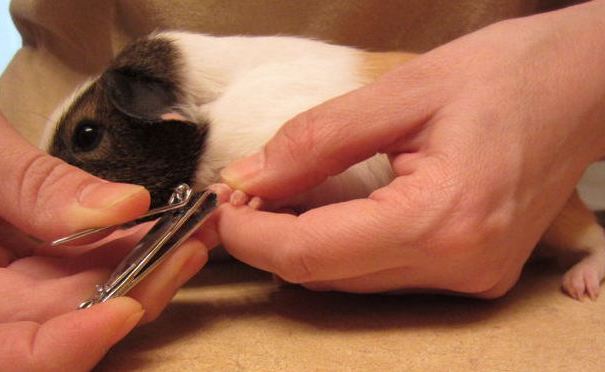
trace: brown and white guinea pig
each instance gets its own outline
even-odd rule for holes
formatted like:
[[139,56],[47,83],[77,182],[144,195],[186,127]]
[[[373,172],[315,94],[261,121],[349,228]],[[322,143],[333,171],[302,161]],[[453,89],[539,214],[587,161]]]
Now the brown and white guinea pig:
[[[230,162],[255,152],[290,118],[316,105],[369,83],[395,66],[410,59],[413,55],[399,52],[373,53],[296,37],[219,37],[181,32],[164,32],[136,41],[121,52],[102,75],[87,82],[57,110],[44,133],[41,146],[51,154],[104,179],[144,185],[152,194],[152,207],[163,205],[174,187],[184,181],[199,190],[219,181],[219,171]],[[550,245],[586,256],[567,272],[562,286],[573,298],[596,297],[605,271],[605,237],[592,212],[574,195],[543,238]],[[377,155],[324,182],[287,206],[300,210],[330,203],[364,197],[392,180],[393,174],[385,155]]]
[[[91,173],[110,180],[144,185],[151,193],[153,207],[163,204],[174,187],[184,181],[200,189],[218,180],[219,171],[229,162],[254,152],[274,134],[280,126],[295,115],[329,99],[360,87],[378,77],[375,69],[365,69],[368,57],[376,65],[376,54],[295,37],[213,37],[205,35],[179,32],[164,32],[135,42],[120,53],[102,75],[86,83],[54,114],[43,136],[42,147],[52,154]],[[369,192],[389,182],[392,177],[386,158],[380,156],[350,170],[350,179],[344,176],[328,181],[338,193],[333,192],[324,200],[315,200],[309,207],[341,199],[367,196]],[[389,67],[411,58],[410,54],[394,53],[388,58]]]

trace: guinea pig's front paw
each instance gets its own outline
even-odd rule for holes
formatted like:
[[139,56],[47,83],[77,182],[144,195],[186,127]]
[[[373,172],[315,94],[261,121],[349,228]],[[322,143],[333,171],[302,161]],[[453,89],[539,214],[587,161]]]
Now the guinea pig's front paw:
[[233,192],[233,188],[232,190],[228,185],[221,183],[217,183],[211,185],[207,187],[207,190],[214,192],[217,196],[217,200],[219,205],[222,204],[229,202],[231,196]]
[[257,210],[263,208],[263,202],[261,198],[256,196],[252,197],[240,190],[234,190],[226,184],[222,183],[218,183],[209,186],[208,189],[216,193],[219,204],[228,203],[232,204],[233,206],[238,207],[246,205],[252,208]]
[[257,196],[251,197],[242,191],[240,190],[235,190],[231,195],[230,200],[229,200],[232,205],[236,207],[246,205],[253,209],[260,210],[263,206],[263,200]]
[[594,301],[598,297],[600,290],[600,284],[603,278],[603,274],[605,271],[605,256],[601,251],[600,254],[593,253],[579,262],[566,272],[563,278],[562,285],[563,291],[573,298],[580,301],[587,297]]

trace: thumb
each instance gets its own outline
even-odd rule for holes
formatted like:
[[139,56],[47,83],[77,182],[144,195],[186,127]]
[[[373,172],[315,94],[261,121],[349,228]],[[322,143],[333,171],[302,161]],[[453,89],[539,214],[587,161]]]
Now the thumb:
[[9,124],[4,117],[0,115],[0,217],[26,233],[47,240],[84,228],[106,226],[127,221],[145,212],[149,205],[150,197],[148,192],[140,186],[108,182],[93,176],[58,159],[45,154],[25,141]]
[[380,152],[389,152],[396,148],[404,152],[406,137],[429,117],[432,111],[428,100],[421,99],[429,89],[417,83],[410,83],[413,79],[406,79],[408,65],[404,65],[372,84],[326,102],[299,115],[287,122],[263,148],[259,153],[232,163],[220,173],[225,182],[234,188],[269,199],[288,197],[317,185],[329,177],[340,173],[351,166]]
[[86,371],[92,369],[111,347],[121,339],[137,325],[144,313],[139,303],[127,297],[122,297],[92,307],[84,310],[75,310],[52,319],[40,325],[34,322],[20,322],[0,324],[0,365],[21,370],[42,371]]

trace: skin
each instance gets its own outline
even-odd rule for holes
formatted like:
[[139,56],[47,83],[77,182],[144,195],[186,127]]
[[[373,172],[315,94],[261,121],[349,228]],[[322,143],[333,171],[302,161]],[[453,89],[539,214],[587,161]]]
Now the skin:
[[517,281],[523,266],[541,236],[567,200],[587,165],[605,156],[605,21],[605,1],[594,1],[587,4],[537,16],[498,23],[441,47],[397,68],[373,84],[319,106],[292,119],[266,145],[260,153],[233,163],[221,173],[228,186],[270,200],[291,197],[316,185],[377,152],[388,154],[397,179],[367,198],[318,208],[297,216],[259,211],[247,206],[221,206],[217,230],[228,251],[240,260],[312,289],[357,292],[398,291],[416,289],[453,292],[484,298],[503,296]]
[[0,304],[0,365],[26,371],[67,370],[79,371],[89,370],[100,360],[110,347],[121,339],[138,324],[155,319],[180,287],[206,263],[207,247],[197,239],[191,239],[172,254],[131,293],[129,298],[123,297],[83,310],[75,310],[78,304],[90,296],[95,284],[101,283],[133,245],[138,236],[130,236],[99,246],[55,248],[51,249],[40,242],[51,240],[80,229],[124,222],[145,212],[149,204],[149,193],[141,186],[107,183],[45,154],[30,145],[16,133],[4,117],[0,115],[0,211],[0,290],[3,300]]

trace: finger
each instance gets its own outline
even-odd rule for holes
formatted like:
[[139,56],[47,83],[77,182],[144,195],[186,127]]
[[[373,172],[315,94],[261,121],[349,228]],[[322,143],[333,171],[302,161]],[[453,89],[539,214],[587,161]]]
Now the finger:
[[[429,85],[405,78],[419,73],[419,59],[399,68],[397,75],[389,74],[377,82],[327,102],[297,116],[285,124],[259,153],[238,161],[225,168],[221,174],[226,183],[234,188],[269,199],[289,197],[320,183],[328,177],[342,172],[351,166],[379,152],[390,152],[395,147],[400,151],[414,151],[411,141],[416,129],[430,117],[439,100],[439,91]],[[430,99],[426,99],[427,91],[432,93]]]
[[[298,216],[257,211],[247,207],[236,208],[227,204],[219,209],[218,230],[225,248],[235,257],[251,265],[277,274],[290,282],[300,283],[321,280],[334,280],[358,276],[403,265],[413,265],[425,258],[423,252],[412,245],[404,247],[385,231],[401,231],[406,225],[406,221],[398,221],[390,217],[392,208],[380,201],[369,199],[363,199],[318,208]],[[375,254],[379,249],[382,254]],[[411,239],[415,238],[413,230]]]
[[121,339],[136,326],[143,315],[143,310],[137,302],[128,298],[120,298],[83,310],[75,310],[40,324],[33,322],[20,322],[0,324],[0,365],[13,368],[32,371],[60,370],[71,371],[83,371],[90,370],[105,354],[111,346]]
[[72,257],[49,257],[33,256],[20,259],[13,262],[5,269],[0,269],[0,291],[6,300],[0,307],[0,319],[9,320],[31,320],[41,322],[76,308],[82,302],[93,295],[96,285],[104,283],[117,264],[129,253],[144,231],[118,239],[86,253]]
[[140,302],[145,310],[145,315],[142,322],[148,322],[157,318],[161,312],[168,304],[180,287],[182,286],[206,264],[208,260],[208,249],[199,241],[195,239],[189,239],[174,252],[156,269],[152,272],[140,283],[132,290],[127,295]]
[[[107,248],[109,255],[103,256],[103,247],[83,256],[72,259],[45,257],[29,257],[15,262],[7,269],[0,269],[0,285],[0,293],[4,299],[0,307],[0,319],[13,321],[26,320],[41,322],[76,308],[82,302],[93,295],[96,285],[104,283],[122,255],[127,254],[127,238]],[[208,253],[206,247],[196,239],[191,239],[182,245],[174,252],[128,294],[142,303],[147,312],[146,321],[155,319],[181,286],[203,267],[207,260]]]
[[109,274],[110,270],[91,270],[65,277],[42,281],[29,278],[23,274],[6,269],[0,269],[0,293],[3,298],[0,308],[0,320],[5,321],[29,321],[42,322],[77,308],[80,303],[94,294],[95,285],[103,283]]
[[49,240],[85,228],[111,225],[132,219],[145,212],[149,205],[150,197],[148,192],[140,186],[106,182],[90,175],[53,157],[43,153],[26,142],[8,123],[5,118],[0,115],[0,203],[0,217],[8,221],[23,231],[45,240]]
[[2,239],[2,248],[7,251],[15,258],[31,255],[32,253],[42,242],[24,233],[0,218],[0,236]]
[[[31,279],[42,280],[58,279],[90,270],[103,269],[110,270],[118,265],[121,260],[130,252],[143,235],[146,230],[142,230],[119,239],[113,240],[98,247],[80,254],[77,251],[69,256],[54,257],[44,256],[34,256],[22,258],[11,263],[8,267],[11,271],[17,272]],[[72,253],[71,250],[67,253]]]

